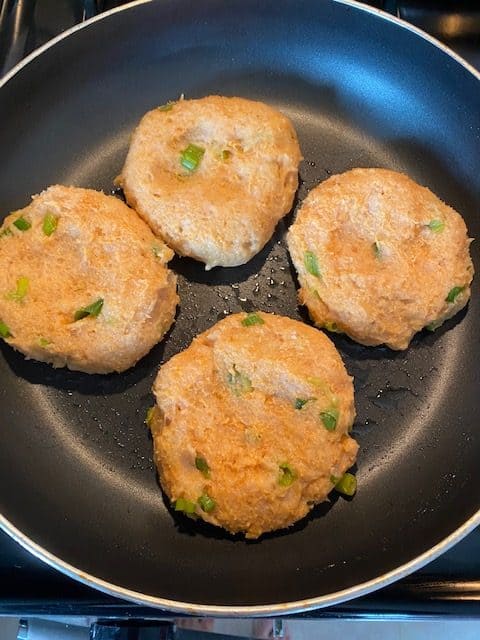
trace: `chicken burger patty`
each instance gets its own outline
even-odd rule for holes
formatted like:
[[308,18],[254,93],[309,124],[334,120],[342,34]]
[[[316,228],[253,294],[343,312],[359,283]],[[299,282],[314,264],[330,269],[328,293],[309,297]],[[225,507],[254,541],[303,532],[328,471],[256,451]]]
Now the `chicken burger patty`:
[[232,533],[243,532],[247,538],[255,538],[266,532],[287,527],[302,518],[318,503],[323,501],[348,468],[355,462],[358,445],[348,434],[355,416],[352,378],[347,374],[340,356],[331,342],[322,332],[289,318],[258,312],[231,315],[197,337],[188,348],[161,367],[154,386],[157,405],[148,418],[153,435],[155,459],[162,487],[176,510],[197,516]]
[[116,181],[123,189],[127,200],[172,249],[181,255],[189,256],[205,263],[207,270],[217,265],[229,267],[243,264],[259,252],[270,238],[278,221],[290,211],[298,182],[298,167],[301,156],[296,134],[290,121],[278,111],[265,104],[240,98],[211,96],[195,100],[182,100],[162,106],[147,113],[134,131],[124,168]]
[[419,185],[405,175],[385,169],[354,169],[343,174],[332,176],[309,193],[288,233],[288,246],[300,282],[299,300],[306,305],[315,324],[333,331],[343,332],[364,345],[386,345],[395,350],[406,349],[415,333],[424,328],[434,330],[468,303],[474,269],[469,253],[470,240],[462,217],[453,209],[445,204],[428,189]]
[[160,340],[173,322],[177,303],[176,278],[165,266],[173,253],[150,230],[137,214],[118,199],[93,190],[61,186],[53,186],[33,198],[30,205],[7,216],[0,230],[0,335],[6,342],[30,358],[90,373],[120,372],[132,366]]

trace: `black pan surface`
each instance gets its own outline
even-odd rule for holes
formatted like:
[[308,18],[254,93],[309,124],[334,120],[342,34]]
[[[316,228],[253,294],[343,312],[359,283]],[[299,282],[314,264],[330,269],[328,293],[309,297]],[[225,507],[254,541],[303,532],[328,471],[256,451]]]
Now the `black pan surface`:
[[[2,343],[0,363],[0,506],[3,527],[32,550],[62,570],[110,592],[177,609],[232,614],[297,610],[343,600],[379,586],[427,561],[480,522],[479,423],[480,298],[476,279],[469,308],[433,334],[420,333],[406,352],[362,347],[339,335],[333,338],[355,380],[358,417],[353,431],[361,446],[358,462],[358,493],[352,501],[336,498],[293,527],[251,543],[170,512],[162,497],[153,466],[151,440],[142,420],[152,400],[150,389],[159,364],[188,345],[195,335],[229,313],[257,308],[308,321],[296,302],[295,280],[283,240],[292,215],[283,220],[268,246],[245,267],[205,271],[194,261],[176,258],[171,265],[179,275],[180,306],[176,323],[168,338],[132,369],[123,375],[89,376],[28,361]],[[405,172],[464,214],[471,236],[480,236],[480,80],[460,62],[414,30],[360,5],[332,1],[276,0],[161,0],[136,4],[75,30],[20,68],[0,88],[0,145],[3,160],[0,175],[0,211],[5,214],[28,203],[30,195],[56,182],[111,191],[126,153],[130,133],[144,111],[179,96],[198,97],[214,93],[259,99],[278,107],[294,121],[304,154],[298,203],[316,183],[352,167],[381,166]],[[473,244],[474,261],[479,265],[478,246]]]

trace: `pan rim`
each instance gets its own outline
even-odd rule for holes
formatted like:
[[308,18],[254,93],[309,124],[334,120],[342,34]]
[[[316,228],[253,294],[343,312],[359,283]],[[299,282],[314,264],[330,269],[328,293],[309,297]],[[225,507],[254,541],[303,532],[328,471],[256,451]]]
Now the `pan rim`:
[[236,617],[256,617],[300,613],[343,603],[378,590],[391,584],[428,564],[462,539],[480,524],[480,509],[451,534],[420,555],[406,563],[380,576],[346,589],[323,595],[291,602],[260,605],[209,605],[188,603],[141,593],[106,581],[73,566],[48,551],[25,535],[0,513],[0,528],[33,555],[55,569],[87,586],[92,587],[106,594],[142,605],[195,616]]
[[[64,31],[33,51],[8,71],[0,80],[0,90],[18,73],[26,66],[49,49],[78,31],[117,13],[128,10],[140,5],[150,3],[159,0],[132,0],[132,1],[104,12],[72,27]],[[381,10],[364,4],[357,0],[329,0],[335,3],[353,7],[399,26],[415,34],[444,52],[467,70],[471,74],[480,82],[480,72],[466,60],[442,42],[413,25],[399,18]]]
[[[448,536],[422,554],[382,575],[352,587],[321,596],[284,603],[257,605],[212,605],[194,604],[141,593],[109,582],[85,572],[63,560],[35,542],[21,531],[0,512],[0,529],[33,555],[53,568],[85,585],[96,589],[106,594],[139,604],[181,613],[199,616],[236,617],[250,617],[297,613],[339,604],[367,594],[389,585],[423,567],[453,546],[480,525],[480,508],[470,518]],[[438,40],[414,26],[390,14],[355,0],[330,0],[333,2],[355,8],[392,23],[413,33],[442,51],[480,81],[480,73],[471,64]],[[0,79],[0,90],[25,67],[45,52],[78,31],[112,15],[155,0],[133,0],[133,1],[100,14],[63,32],[32,52],[15,66]]]

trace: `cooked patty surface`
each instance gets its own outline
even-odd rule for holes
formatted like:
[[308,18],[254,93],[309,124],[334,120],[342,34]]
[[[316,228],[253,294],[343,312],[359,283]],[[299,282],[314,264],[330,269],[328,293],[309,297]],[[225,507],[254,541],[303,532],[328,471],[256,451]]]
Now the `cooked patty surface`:
[[298,170],[301,154],[294,128],[286,117],[269,105],[245,99],[211,96],[195,100],[182,100],[150,111],[143,118],[133,134],[126,161],[117,183],[122,186],[127,200],[172,249],[181,255],[192,257],[205,263],[207,269],[217,266],[235,266],[245,263],[263,247],[270,238],[279,219],[290,211],[298,182]]
[[474,271],[469,252],[470,240],[462,217],[426,188],[419,185],[405,175],[385,169],[354,169],[343,174],[332,176],[309,193],[288,233],[288,247],[301,284],[299,300],[308,307],[311,316],[317,326],[345,333],[365,346],[385,344],[394,350],[406,349],[415,333],[426,327],[433,330],[455,314],[467,304]]
[[197,337],[188,348],[161,367],[154,386],[157,405],[150,422],[154,443],[155,458],[163,490],[178,509],[192,511],[198,516],[233,533],[242,532],[249,538],[255,538],[265,532],[286,527],[305,516],[315,504],[324,501],[336,482],[355,461],[358,445],[349,435],[355,414],[352,378],[347,373],[340,356],[331,342],[322,332],[289,318],[258,312],[231,315]]
[[7,216],[0,230],[0,331],[6,342],[29,357],[63,367],[93,373],[122,371],[132,366],[160,340],[173,322],[177,301],[176,278],[165,266],[172,253],[150,230],[137,214],[118,199],[92,190],[60,186],[53,186],[33,198],[30,205]]

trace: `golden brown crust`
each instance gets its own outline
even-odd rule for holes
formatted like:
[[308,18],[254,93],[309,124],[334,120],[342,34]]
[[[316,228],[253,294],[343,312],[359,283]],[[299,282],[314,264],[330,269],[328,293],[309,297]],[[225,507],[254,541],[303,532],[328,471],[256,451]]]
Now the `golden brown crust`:
[[[287,118],[268,105],[240,98],[211,96],[196,100],[182,100],[174,104],[170,110],[155,109],[145,114],[133,135],[127,158],[117,183],[122,186],[127,200],[159,235],[179,254],[192,257],[205,263],[207,269],[217,266],[236,266],[246,262],[261,249],[270,238],[279,219],[290,211],[298,182],[298,167],[301,155],[295,131]],[[197,169],[192,173],[180,164],[181,152],[191,144],[204,148],[205,153]]]
[[[473,275],[473,266],[469,253],[470,242],[464,221],[458,213],[438,199],[433,193],[402,174],[384,169],[355,169],[327,179],[308,194],[288,234],[288,246],[301,285],[299,300],[308,307],[311,317],[318,326],[343,332],[364,345],[385,344],[393,349],[406,349],[415,333],[428,325],[435,327],[454,315],[468,303]],[[317,259],[319,275],[309,272],[305,261],[312,260],[310,253]],[[455,287],[462,289],[454,297]]]
[[[160,340],[173,322],[177,301],[176,278],[165,266],[172,253],[136,214],[117,198],[91,190],[60,186],[52,186],[34,198],[31,204],[7,217],[0,231],[0,270],[3,276],[0,288],[0,318],[12,334],[5,339],[9,344],[31,358],[90,373],[103,373],[125,370],[134,364]],[[98,316],[74,321],[75,311],[101,299],[104,303]],[[49,236],[42,227],[46,216],[52,216],[57,226]],[[15,294],[19,282],[22,278],[27,280],[27,291],[23,297]],[[23,231],[13,224],[20,217],[31,226]]]
[[[197,503],[196,512],[198,516],[233,533],[243,532],[251,539],[265,532],[288,526],[306,515],[315,504],[324,501],[333,487],[332,476],[339,477],[355,462],[358,445],[348,434],[355,415],[352,378],[348,376],[338,352],[328,338],[318,330],[288,318],[257,312],[263,324],[243,325],[247,314],[241,313],[230,316],[196,338],[190,346],[162,366],[153,387],[158,405],[151,424],[154,441],[155,457],[162,486],[171,500],[184,499],[194,502],[205,493],[215,501],[215,508],[206,514]],[[283,486],[279,480],[282,475],[281,465],[286,463],[293,469],[296,479],[288,486]],[[194,465],[197,457],[204,458],[209,468],[208,478]],[[328,431],[321,416],[329,410],[336,416],[335,424],[329,423]],[[309,401],[296,409],[297,400]]]

